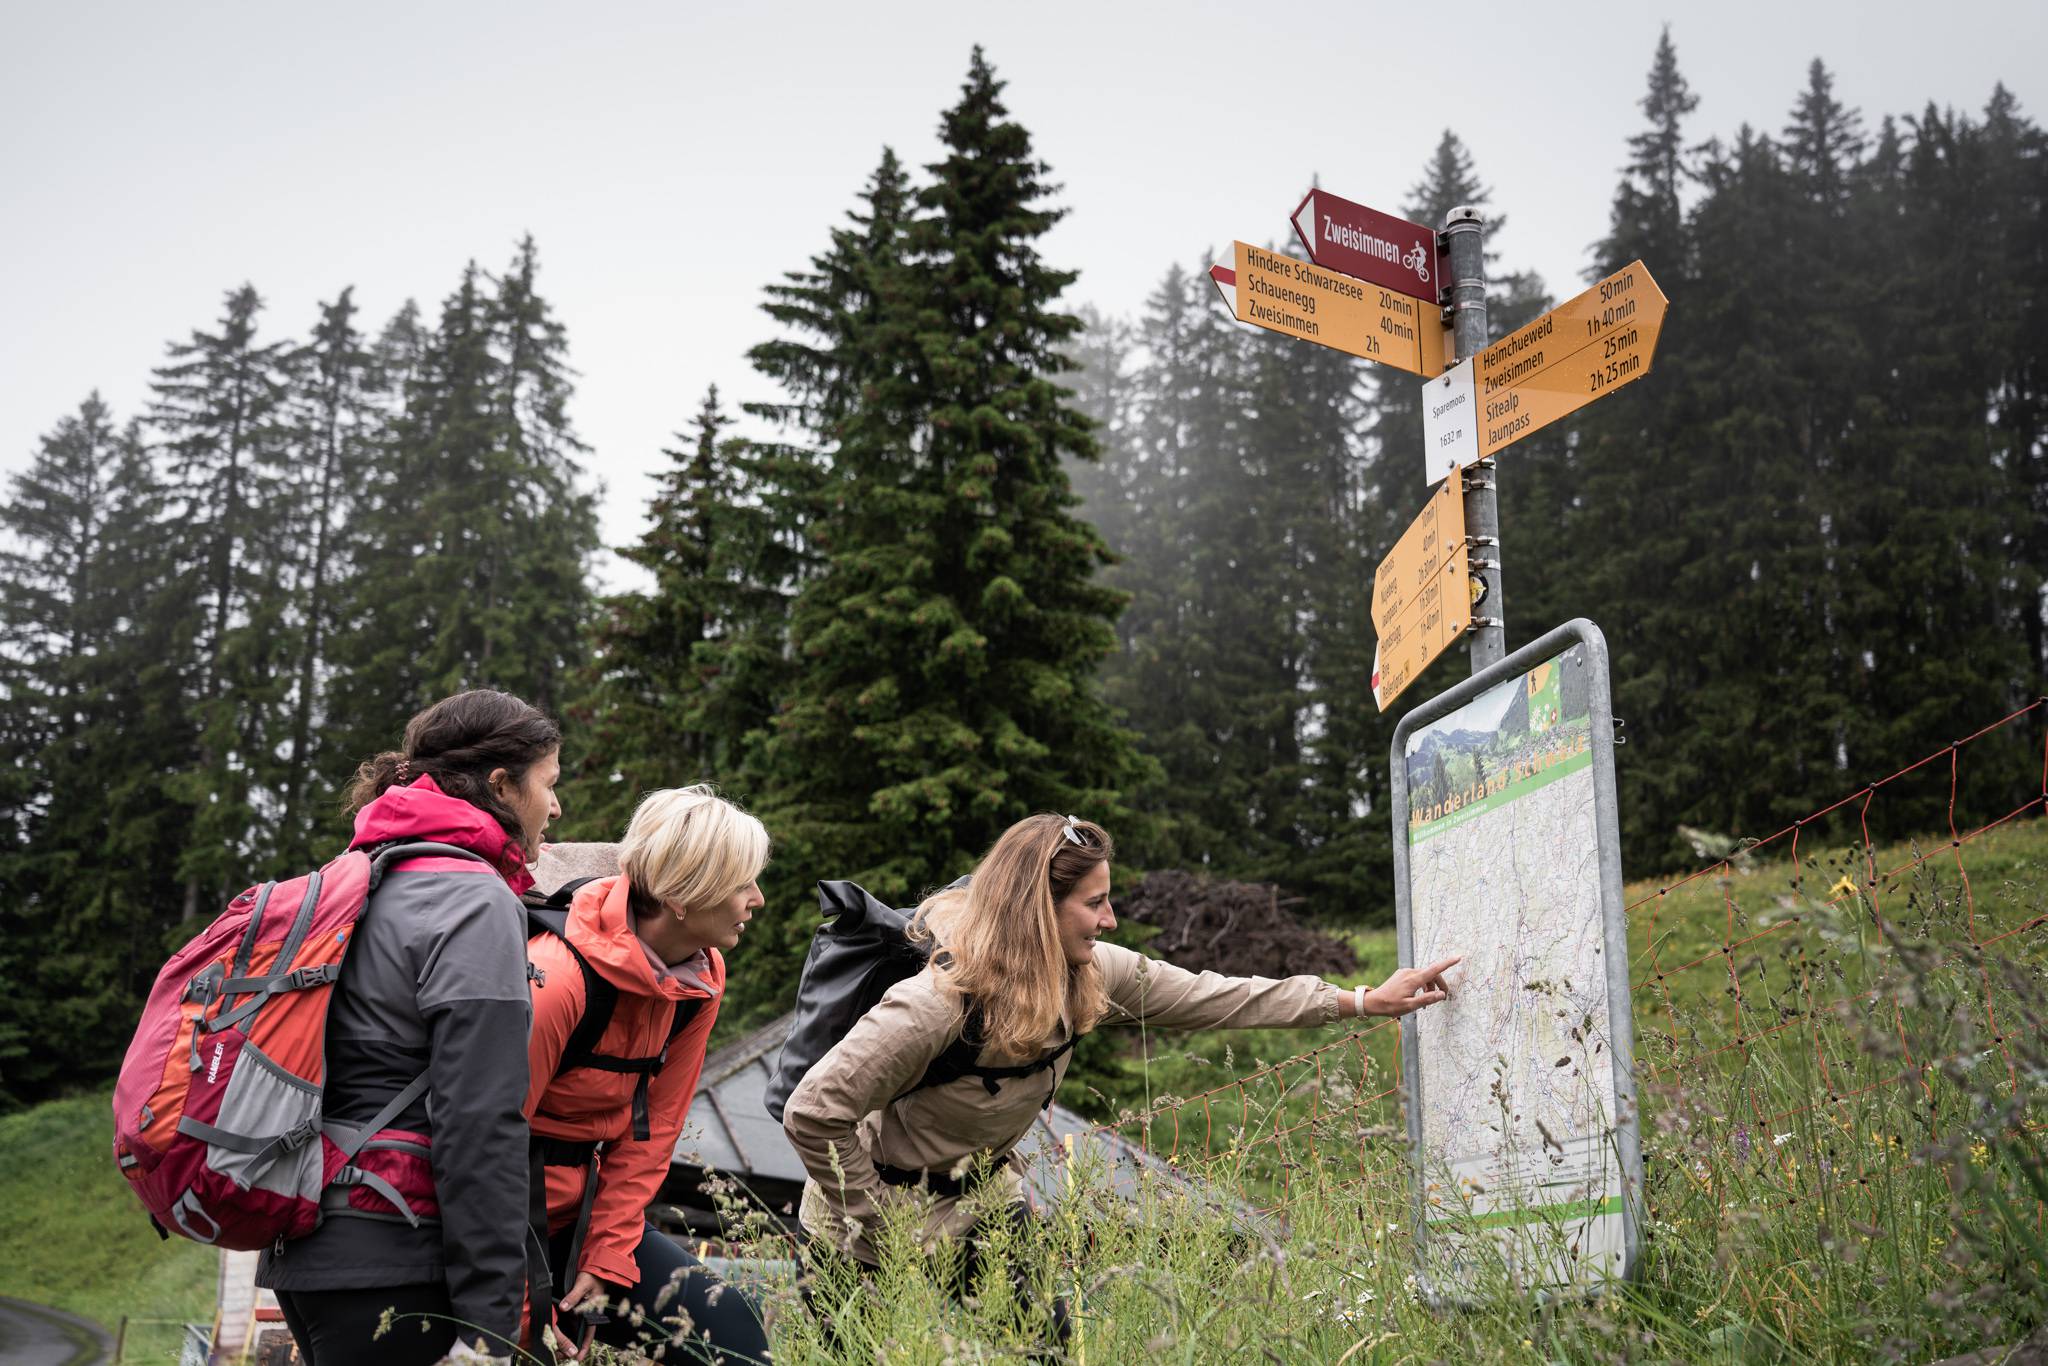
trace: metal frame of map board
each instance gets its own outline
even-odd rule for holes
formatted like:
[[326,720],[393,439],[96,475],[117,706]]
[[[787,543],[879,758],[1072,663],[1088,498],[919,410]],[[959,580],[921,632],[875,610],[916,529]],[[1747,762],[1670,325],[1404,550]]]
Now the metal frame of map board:
[[[1410,880],[1406,746],[1411,733],[1447,716],[1494,687],[1582,643],[1588,664],[1590,741],[1595,800],[1595,829],[1613,1076],[1616,1105],[1615,1145],[1620,1165],[1624,1249],[1622,1279],[1632,1279],[1639,1261],[1642,1170],[1633,1060],[1633,1033],[1619,839],[1609,656],[1602,632],[1589,620],[1580,617],[1563,624],[1450,689],[1427,700],[1401,717],[1391,743],[1392,822],[1399,964],[1415,966]],[[1459,1296],[1429,1285],[1422,1138],[1423,1089],[1416,1019],[1411,1015],[1400,1020],[1407,1131],[1414,1168],[1414,1220],[1419,1278],[1433,1302],[1463,1303]],[[1600,1283],[1583,1286],[1586,1293],[1597,1293]]]

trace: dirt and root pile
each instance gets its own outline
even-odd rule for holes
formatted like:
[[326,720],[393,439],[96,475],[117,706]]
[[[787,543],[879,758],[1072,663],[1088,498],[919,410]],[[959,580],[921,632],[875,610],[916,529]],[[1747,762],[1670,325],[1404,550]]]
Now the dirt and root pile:
[[1159,931],[1143,944],[1146,951],[1187,970],[1276,977],[1308,973],[1329,977],[1355,972],[1357,958],[1349,946],[1300,922],[1292,909],[1302,903],[1273,884],[1219,880],[1177,869],[1150,872],[1114,903],[1119,916]]

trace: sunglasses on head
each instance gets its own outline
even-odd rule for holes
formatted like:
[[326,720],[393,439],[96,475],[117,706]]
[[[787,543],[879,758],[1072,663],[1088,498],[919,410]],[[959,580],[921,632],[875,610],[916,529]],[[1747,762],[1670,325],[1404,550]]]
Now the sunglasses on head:
[[1064,840],[1084,849],[1093,849],[1095,845],[1092,839],[1084,837],[1077,827],[1077,818],[1069,815],[1064,817],[1064,824],[1061,832]]

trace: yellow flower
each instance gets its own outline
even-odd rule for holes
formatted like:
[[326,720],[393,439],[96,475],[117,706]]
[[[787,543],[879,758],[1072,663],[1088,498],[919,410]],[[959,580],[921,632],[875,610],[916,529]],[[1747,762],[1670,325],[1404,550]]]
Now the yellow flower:
[[1973,1166],[1982,1167],[1988,1164],[1989,1158],[1988,1145],[1982,1142],[1972,1144],[1970,1151],[1970,1158]]

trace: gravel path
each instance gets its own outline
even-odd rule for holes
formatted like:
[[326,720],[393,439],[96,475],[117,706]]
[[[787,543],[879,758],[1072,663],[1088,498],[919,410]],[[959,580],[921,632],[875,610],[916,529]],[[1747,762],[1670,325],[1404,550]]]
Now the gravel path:
[[112,1343],[106,1332],[94,1323],[62,1311],[0,1295],[0,1366],[96,1366],[111,1359]]

